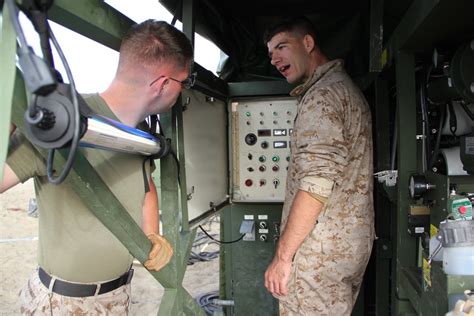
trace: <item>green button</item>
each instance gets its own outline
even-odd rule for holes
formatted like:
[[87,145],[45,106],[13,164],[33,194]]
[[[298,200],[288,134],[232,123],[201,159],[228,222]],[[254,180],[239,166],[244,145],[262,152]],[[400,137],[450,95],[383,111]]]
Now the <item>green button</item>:
[[252,116],[251,115],[251,113],[247,111],[246,113],[245,111],[245,115],[248,117]]
[[273,156],[272,159],[273,162],[278,162],[280,160],[279,156]]

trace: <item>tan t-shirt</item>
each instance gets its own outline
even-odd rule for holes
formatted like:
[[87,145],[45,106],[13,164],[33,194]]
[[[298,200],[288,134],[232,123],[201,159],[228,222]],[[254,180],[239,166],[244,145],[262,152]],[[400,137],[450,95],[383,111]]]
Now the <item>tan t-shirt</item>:
[[[67,180],[59,185],[50,184],[47,179],[45,161],[38,152],[22,134],[16,132],[11,139],[7,163],[19,178],[23,182],[34,176],[35,187],[39,211],[39,233],[38,264],[49,273],[65,280],[84,283],[105,281],[116,278],[124,273],[130,268],[133,258],[117,238],[101,223],[76,194],[68,184]],[[143,171],[144,156],[119,153],[96,149],[89,149],[81,148],[82,152],[110,189],[134,219],[138,225],[142,226],[142,208],[145,191]],[[85,100],[94,112],[119,121],[103,100],[98,94],[83,95]],[[150,163],[145,164],[147,176],[150,176]]]

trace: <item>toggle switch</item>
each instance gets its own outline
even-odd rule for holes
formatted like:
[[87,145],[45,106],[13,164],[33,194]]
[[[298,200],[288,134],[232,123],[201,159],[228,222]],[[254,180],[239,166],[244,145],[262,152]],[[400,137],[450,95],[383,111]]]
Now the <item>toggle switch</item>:
[[273,182],[274,188],[277,189],[278,185],[279,187],[280,181],[278,179],[274,179]]

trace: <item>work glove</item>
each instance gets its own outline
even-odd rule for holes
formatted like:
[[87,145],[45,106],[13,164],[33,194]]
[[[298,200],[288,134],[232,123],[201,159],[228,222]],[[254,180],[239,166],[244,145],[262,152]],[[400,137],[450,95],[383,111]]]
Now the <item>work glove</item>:
[[147,236],[152,243],[152,247],[147,260],[143,265],[149,270],[153,270],[158,271],[164,267],[170,260],[173,254],[173,250],[171,246],[167,240],[163,237],[154,233]]

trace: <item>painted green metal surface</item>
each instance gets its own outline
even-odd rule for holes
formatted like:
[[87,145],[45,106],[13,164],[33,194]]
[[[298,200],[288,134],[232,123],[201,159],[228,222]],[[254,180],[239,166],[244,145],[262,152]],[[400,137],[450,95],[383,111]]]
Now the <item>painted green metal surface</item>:
[[[234,300],[235,306],[231,308],[227,308],[227,315],[245,316],[258,315],[278,315],[279,311],[277,302],[265,288],[263,284],[264,280],[263,276],[266,269],[273,257],[275,249],[274,236],[278,236],[275,231],[275,225],[278,225],[278,231],[281,217],[282,204],[234,204],[224,209],[223,214],[224,223],[223,236],[224,240],[228,241],[238,239],[241,235],[239,231],[240,226],[245,215],[253,215],[255,219],[255,241],[246,241],[242,240],[238,242],[224,245],[225,257],[225,295],[224,299],[230,300]],[[258,225],[258,215],[268,215],[267,223],[269,231],[267,240],[263,242],[259,240]]]
[[125,33],[135,22],[130,19],[115,9],[111,7],[101,0],[83,0],[79,1],[61,0],[56,0],[48,13],[49,18],[53,21],[58,23],[78,33],[110,48],[118,51],[120,46],[121,40]]
[[474,288],[474,277],[465,275],[446,275],[442,268],[442,262],[432,262],[430,274],[432,282],[430,286],[419,283],[420,269],[405,269],[402,274],[401,284],[409,294],[410,302],[418,315],[443,315],[447,313],[457,300],[464,299],[464,291]]
[[384,30],[383,28],[384,0],[371,0],[370,3],[370,34],[369,67],[369,72],[379,72],[383,69],[382,61],[383,39]]
[[0,182],[3,178],[3,172],[8,146],[10,119],[11,107],[13,96],[16,71],[15,61],[16,47],[16,36],[13,29],[8,10],[5,8],[2,12],[2,27],[0,35],[0,60],[2,61],[0,64],[0,109],[1,111],[0,122]]
[[392,311],[397,315],[404,310],[407,306],[402,300],[408,299],[407,289],[401,286],[402,270],[408,267],[416,267],[416,239],[410,236],[407,231],[408,223],[408,209],[410,202],[408,186],[409,182],[409,176],[416,171],[417,166],[416,155],[417,151],[416,136],[416,102],[415,79],[415,64],[414,55],[403,51],[397,53],[396,65],[397,107],[398,114],[396,123],[398,127],[398,180],[397,207],[396,212],[393,212],[392,223],[395,224],[394,230],[396,238],[393,244],[394,257],[395,261],[393,272],[392,293],[398,293],[392,303]]
[[[173,286],[165,287],[165,294],[161,303],[158,315],[168,316],[169,315],[205,315],[204,312],[190,296],[188,292],[183,288],[182,283],[187,265],[187,261],[190,253],[196,230],[189,231],[187,212],[187,207],[186,200],[182,199],[186,192],[182,192],[179,188],[177,163],[171,155],[169,155],[160,161],[161,187],[161,204],[162,212],[161,219],[163,223],[163,231],[168,238],[175,252],[175,253],[169,265],[174,282]],[[182,105],[180,101],[175,106],[171,113],[160,115],[160,119],[164,134],[172,139],[171,146],[173,152],[184,152],[182,136],[182,126],[178,126],[178,122],[183,120],[178,118],[182,115]],[[183,180],[185,176],[184,169],[184,156],[180,156],[180,179]],[[184,189],[183,183],[181,181],[181,185]]]
[[190,40],[192,44],[193,47],[195,47],[195,1],[193,0],[184,0],[180,3],[182,3],[183,31]]
[[403,47],[406,42],[410,37],[427,17],[435,6],[441,1],[439,0],[415,0],[410,7],[393,33],[387,44],[385,45],[385,49],[387,49],[387,63],[390,64],[391,60],[397,57],[397,52]]
[[[374,249],[376,255],[375,272],[375,311],[378,316],[389,315],[390,305],[390,283],[389,279],[390,271],[390,264],[392,257],[392,251],[390,231],[391,219],[390,215],[393,211],[393,205],[388,198],[384,196],[384,186],[377,183],[374,189],[375,207],[376,214],[375,218],[378,238],[375,242]],[[389,130],[390,122],[388,92],[388,84],[386,80],[379,78],[375,81],[375,97],[374,130],[376,131],[375,138],[376,158],[375,162],[376,171],[386,170],[390,169],[390,134]]]
[[276,95],[287,95],[291,90],[293,86],[292,86],[282,79],[277,81],[268,81],[246,82],[241,82],[229,83],[229,97],[255,96]]

